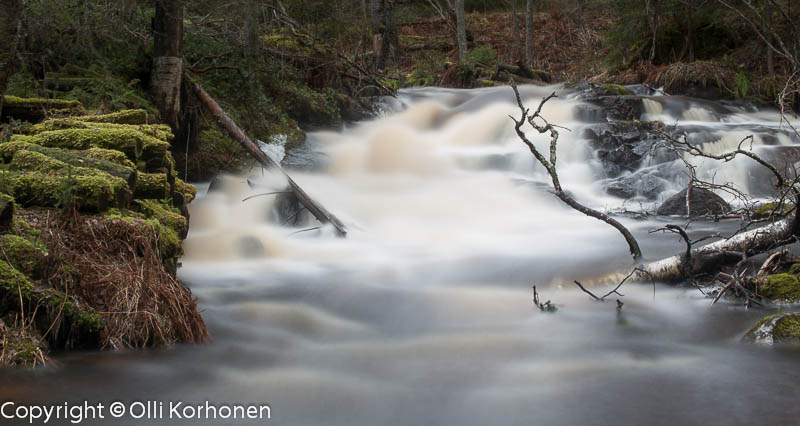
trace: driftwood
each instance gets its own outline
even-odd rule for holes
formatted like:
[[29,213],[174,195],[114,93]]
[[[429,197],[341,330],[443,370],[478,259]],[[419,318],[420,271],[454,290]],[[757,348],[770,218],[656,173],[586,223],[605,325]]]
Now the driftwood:
[[286,177],[290,189],[300,203],[318,220],[324,224],[331,224],[340,236],[345,236],[347,232],[345,227],[340,220],[312,198],[298,185],[293,180],[282,168],[259,148],[236,124],[222,109],[217,103],[196,81],[191,84],[194,93],[217,119],[219,123],[229,134],[235,140],[241,144],[243,148],[265,167],[278,170]]
[[641,267],[635,278],[642,281],[677,282],[702,273],[713,273],[723,266],[736,263],[746,256],[768,250],[783,242],[787,243],[792,241],[794,216],[766,226],[738,234],[730,238],[705,245],[671,257],[647,264]]

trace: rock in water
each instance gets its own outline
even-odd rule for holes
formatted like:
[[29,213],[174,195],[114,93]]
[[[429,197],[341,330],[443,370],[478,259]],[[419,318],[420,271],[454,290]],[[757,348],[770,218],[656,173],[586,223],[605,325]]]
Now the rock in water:
[[800,313],[790,313],[786,314],[777,314],[765,317],[743,335],[742,341],[762,345],[770,346],[777,343],[796,342],[800,341]]
[[[723,199],[711,191],[706,189],[693,187],[690,198],[690,216],[700,216],[710,214],[714,215],[725,214],[731,210],[729,204]],[[657,215],[687,215],[686,197],[688,189],[687,188],[667,199],[657,210]]]

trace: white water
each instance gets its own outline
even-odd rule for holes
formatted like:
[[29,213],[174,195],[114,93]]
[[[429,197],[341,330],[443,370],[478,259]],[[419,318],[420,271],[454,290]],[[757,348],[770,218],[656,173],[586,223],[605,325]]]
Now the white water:
[[[800,413],[796,388],[800,363],[793,348],[762,350],[737,343],[742,333],[765,312],[748,311],[723,303],[713,307],[698,291],[637,284],[624,286],[624,311],[617,315],[614,302],[596,304],[571,284],[573,279],[588,280],[630,265],[625,243],[614,229],[562,206],[547,190],[546,175],[514,133],[509,114],[519,115],[509,88],[466,91],[415,88],[401,95],[405,110],[342,131],[311,134],[311,145],[322,165],[319,172],[291,172],[305,190],[343,220],[350,234],[343,240],[328,229],[302,231],[316,225],[286,227],[269,220],[274,196],[243,198],[283,188],[282,178],[251,176],[261,187],[251,190],[244,177],[227,177],[222,188],[203,195],[191,205],[191,226],[180,275],[198,297],[214,341],[208,345],[145,353],[73,355],[63,360],[65,368],[3,378],[17,386],[9,394],[21,401],[72,399],[209,401],[235,403],[269,402],[273,410],[272,425],[560,425],[793,424]],[[572,113],[575,102],[565,97],[547,104],[543,115],[573,132],[561,131],[558,168],[565,188],[585,203],[601,209],[640,208],[603,193],[603,171]],[[646,256],[658,259],[683,247],[674,237],[647,233],[672,219],[633,220],[620,217],[639,237]],[[716,122],[704,122],[715,136],[706,148],[724,150],[742,135],[718,127]],[[544,314],[532,307],[530,286],[534,284],[561,308],[557,314]],[[729,169],[702,165],[700,169],[748,185],[748,168],[738,163]],[[698,222],[689,229],[694,237],[737,225]],[[558,87],[524,89],[528,106]],[[762,125],[777,125],[774,114],[755,113],[746,118]],[[692,125],[712,114],[691,112]],[[537,147],[545,151],[548,139],[535,135]],[[146,424],[184,424],[176,421],[153,421]],[[251,424],[217,420],[206,424]],[[679,189],[676,182],[661,198]],[[114,424],[143,424],[129,419]]]

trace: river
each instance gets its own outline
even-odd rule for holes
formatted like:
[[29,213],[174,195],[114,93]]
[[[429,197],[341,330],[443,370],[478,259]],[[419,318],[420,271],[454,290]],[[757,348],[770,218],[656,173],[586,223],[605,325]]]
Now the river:
[[[548,192],[546,175],[515,135],[509,114],[519,115],[510,87],[477,90],[409,89],[387,105],[384,116],[337,131],[311,132],[306,146],[283,159],[298,184],[346,223],[350,234],[344,239],[305,220],[292,227],[276,223],[271,212],[275,196],[248,196],[280,190],[283,179],[254,170],[250,179],[235,175],[201,187],[200,198],[191,204],[191,226],[179,275],[197,297],[212,336],[211,344],[141,352],[71,353],[58,357],[58,367],[0,372],[0,399],[24,403],[171,401],[270,405],[269,421],[161,419],[94,420],[88,424],[355,425],[797,425],[800,418],[800,353],[796,347],[763,348],[739,343],[744,331],[768,312],[725,302],[714,305],[697,290],[649,283],[628,283],[607,303],[594,302],[571,282],[588,281],[631,266],[624,239],[611,227],[569,209]],[[605,194],[603,166],[586,142],[574,95],[560,86],[522,88],[526,104],[533,106],[553,89],[561,95],[544,107],[543,116],[571,130],[561,132],[558,167],[566,190],[585,203],[608,212],[651,210],[658,200],[625,200]],[[678,98],[646,100],[646,116],[708,135],[701,143],[724,150],[748,132],[758,132],[759,149],[800,144],[781,128],[776,112]],[[683,246],[675,235],[648,232],[681,219],[623,213],[617,216],[639,239],[646,258],[656,259],[678,252]],[[750,165],[738,161],[730,165],[699,163],[701,173],[731,180],[757,196]],[[696,221],[689,229],[694,237],[736,228],[736,221]],[[532,303],[532,286],[560,309],[554,313],[539,312]],[[663,187],[659,200],[677,192],[683,184],[678,177]],[[536,145],[545,148],[549,139],[538,137]],[[619,313],[614,298],[625,302]]]

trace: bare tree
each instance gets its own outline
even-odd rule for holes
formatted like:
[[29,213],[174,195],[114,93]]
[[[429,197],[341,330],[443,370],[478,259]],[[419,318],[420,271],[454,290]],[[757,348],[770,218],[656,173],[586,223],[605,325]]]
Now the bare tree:
[[16,47],[18,42],[20,22],[24,4],[24,0],[0,0],[0,8],[3,11],[0,15],[0,110],[2,110],[2,101],[7,85],[8,80],[13,73],[16,54]]
[[156,0],[156,9],[153,21],[154,53],[150,84],[151,91],[155,104],[158,108],[162,119],[174,129],[178,129],[181,106],[181,88],[183,77],[183,60],[182,56],[184,5],[182,0]]
[[462,62],[466,61],[467,57],[467,41],[465,17],[464,0],[455,0],[456,25],[458,44],[459,60]]

